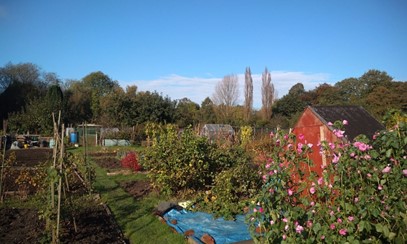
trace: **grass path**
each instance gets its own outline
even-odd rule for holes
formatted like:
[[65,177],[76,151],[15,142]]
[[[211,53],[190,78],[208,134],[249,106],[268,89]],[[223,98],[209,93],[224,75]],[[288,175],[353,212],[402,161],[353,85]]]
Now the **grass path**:
[[106,171],[98,166],[94,165],[96,172],[96,180],[94,184],[94,190],[100,194],[103,202],[104,202],[109,206],[125,236],[132,243],[169,243],[173,244],[180,243],[186,243],[186,241],[182,235],[173,233],[168,226],[160,222],[156,216],[152,212],[160,200],[164,200],[161,196],[155,193],[151,193],[143,198],[136,200],[120,187],[120,182],[139,180],[145,180],[147,176],[140,174],[107,176]]

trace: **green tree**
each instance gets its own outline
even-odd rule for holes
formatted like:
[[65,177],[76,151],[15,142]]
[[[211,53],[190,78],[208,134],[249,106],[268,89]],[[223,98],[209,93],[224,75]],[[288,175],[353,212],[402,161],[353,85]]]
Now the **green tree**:
[[393,80],[393,78],[383,71],[375,70],[374,69],[368,71],[362,75],[359,79],[359,80],[362,85],[362,95],[367,96],[367,94],[371,93],[375,88],[381,86],[385,87],[389,85]]
[[215,110],[214,109],[214,105],[212,101],[209,97],[208,97],[204,99],[201,104],[200,115],[200,123],[205,124],[207,124],[216,123],[217,119],[216,118]]
[[148,91],[144,92],[138,92],[132,104],[131,114],[132,124],[142,124],[146,122],[166,123],[170,123],[174,122],[175,106],[175,102],[171,101],[170,97],[164,97],[156,92],[151,92]]
[[0,122],[2,125],[3,119],[7,119],[9,114],[19,112],[32,100],[39,97],[43,97],[46,93],[47,85],[46,81],[41,76],[40,68],[32,63],[25,63],[15,64],[9,63],[0,69],[0,103]]
[[184,128],[190,125],[194,125],[197,123],[198,119],[199,109],[199,105],[193,102],[189,99],[188,98],[184,98],[177,101],[176,102],[175,118],[176,122],[180,128]]
[[309,104],[318,105],[343,105],[346,103],[342,97],[339,91],[339,88],[332,86],[328,84],[325,83],[318,86],[318,87],[313,90],[313,92],[315,92],[316,97],[316,101],[308,101],[303,97],[303,101],[312,102]]
[[363,86],[359,79],[355,78],[347,78],[335,84],[335,88],[336,86],[339,90],[339,93],[343,101],[347,104],[359,104],[362,96],[362,92]]
[[111,78],[100,71],[96,71],[98,72],[93,72],[84,77],[82,80],[84,87],[90,90],[91,98],[91,102],[92,118],[94,122],[98,121],[101,115],[101,109],[100,104],[101,100],[111,92],[118,86],[117,81],[112,81]]
[[79,124],[85,121],[91,121],[92,117],[91,101],[91,90],[84,86],[82,82],[77,80],[71,80],[66,83],[68,87],[63,94],[67,101],[67,107],[66,111],[67,117],[67,123],[75,124]]
[[303,111],[306,105],[307,105],[301,98],[301,96],[306,92],[302,83],[297,83],[297,84],[290,88],[289,93],[277,101],[274,107],[274,112],[278,114],[280,114],[284,116],[290,117],[299,112]]

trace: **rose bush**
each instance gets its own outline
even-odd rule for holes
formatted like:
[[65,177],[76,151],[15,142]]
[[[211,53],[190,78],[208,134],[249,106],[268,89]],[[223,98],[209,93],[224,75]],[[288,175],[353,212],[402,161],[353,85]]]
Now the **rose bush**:
[[[389,130],[380,132],[370,139],[363,136],[358,137],[352,142],[341,140],[334,142],[322,142],[318,145],[311,145],[299,142],[307,138],[297,138],[292,134],[284,134],[280,131],[270,137],[272,146],[259,172],[263,179],[263,185],[253,203],[252,212],[248,217],[251,232],[254,239],[263,243],[285,242],[290,243],[305,242],[309,243],[320,242],[332,243],[359,242],[389,242],[404,243],[407,239],[407,210],[406,206],[407,168],[406,150],[407,145],[406,126],[405,122],[401,122]],[[309,170],[312,165],[306,154],[311,150],[319,150],[322,155],[326,157],[329,164],[324,168],[321,176]],[[334,124],[336,135],[341,138],[347,135],[343,127],[348,121],[338,122]]]

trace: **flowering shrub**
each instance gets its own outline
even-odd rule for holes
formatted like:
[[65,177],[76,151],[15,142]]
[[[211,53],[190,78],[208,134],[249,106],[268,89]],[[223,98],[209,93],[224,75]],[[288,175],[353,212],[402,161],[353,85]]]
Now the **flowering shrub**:
[[123,168],[127,168],[132,170],[136,172],[136,171],[140,171],[142,168],[140,164],[138,163],[137,156],[135,152],[130,152],[121,160],[121,164]]
[[[340,243],[360,241],[377,242],[391,242],[404,243],[407,239],[407,210],[406,206],[407,168],[406,150],[407,145],[406,124],[402,122],[390,130],[378,133],[370,140],[363,136],[357,138],[351,143],[345,141],[329,142],[322,142],[318,145],[311,145],[304,143],[307,138],[297,138],[292,134],[285,135],[281,132],[271,136],[271,140],[274,145],[268,155],[259,172],[263,179],[263,185],[252,207],[253,211],[248,218],[252,235],[254,239],[263,243],[278,242],[296,243],[301,242],[315,242]],[[306,154],[311,150],[319,150],[329,163],[324,169],[320,176],[308,169],[312,164]],[[347,134],[343,129],[347,121],[334,123],[335,133],[340,139]]]

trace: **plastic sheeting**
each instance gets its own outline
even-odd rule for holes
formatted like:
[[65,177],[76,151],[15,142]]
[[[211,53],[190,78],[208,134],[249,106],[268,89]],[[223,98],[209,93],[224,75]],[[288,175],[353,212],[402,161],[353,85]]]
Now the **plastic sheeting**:
[[[194,233],[193,239],[199,243],[203,243],[199,240],[204,234],[208,234],[214,238],[217,244],[228,243],[232,243],[241,241],[250,240],[251,238],[248,228],[248,226],[245,222],[245,216],[241,215],[237,216],[235,221],[227,221],[222,218],[215,219],[211,214],[200,212],[191,212],[184,209],[180,210],[172,209],[163,216],[167,223],[169,225],[176,229],[179,233],[183,233],[188,230],[192,229]],[[170,222],[175,219],[178,223],[174,225]]]

